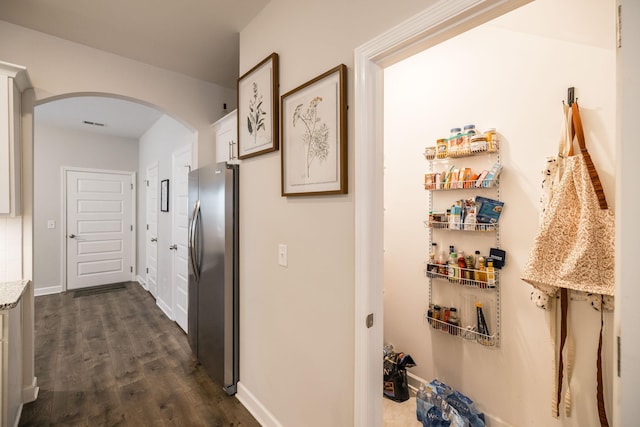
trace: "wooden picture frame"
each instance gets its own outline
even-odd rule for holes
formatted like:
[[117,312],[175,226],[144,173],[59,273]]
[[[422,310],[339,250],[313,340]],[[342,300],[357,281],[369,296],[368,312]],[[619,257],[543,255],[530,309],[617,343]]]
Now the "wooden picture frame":
[[291,91],[281,97],[281,192],[282,196],[298,196],[347,194],[347,85],[346,66],[341,64]]
[[161,212],[169,212],[169,179],[166,179],[161,181],[160,193],[160,208]]
[[243,159],[278,150],[279,146],[279,106],[278,102],[279,96],[279,57],[277,53],[273,53],[239,78],[237,83],[238,127],[238,158]]

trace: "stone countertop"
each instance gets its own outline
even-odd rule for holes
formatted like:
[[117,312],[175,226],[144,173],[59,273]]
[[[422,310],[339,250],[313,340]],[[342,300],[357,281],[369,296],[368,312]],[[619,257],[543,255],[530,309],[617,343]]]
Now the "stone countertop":
[[29,283],[29,280],[17,280],[19,281],[4,282],[0,282],[0,310],[7,310],[16,307]]

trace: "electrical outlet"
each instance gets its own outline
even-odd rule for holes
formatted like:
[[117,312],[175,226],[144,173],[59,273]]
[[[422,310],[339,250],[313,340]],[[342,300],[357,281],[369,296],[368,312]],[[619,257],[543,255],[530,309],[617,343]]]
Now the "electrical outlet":
[[287,245],[285,244],[279,244],[278,251],[278,264],[284,267],[287,267],[288,262],[287,249]]

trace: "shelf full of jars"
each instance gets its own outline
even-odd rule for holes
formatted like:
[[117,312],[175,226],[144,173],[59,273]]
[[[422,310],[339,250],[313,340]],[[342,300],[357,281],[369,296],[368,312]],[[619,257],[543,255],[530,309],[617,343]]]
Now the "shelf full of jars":
[[494,128],[482,133],[476,131],[475,126],[469,125],[463,129],[453,128],[449,138],[438,139],[436,147],[425,148],[425,156],[430,167],[425,175],[424,185],[429,194],[429,215],[425,223],[429,233],[429,258],[425,265],[425,275],[429,281],[429,308],[425,317],[432,330],[467,341],[472,341],[487,347],[498,347],[500,334],[500,301],[499,270],[504,264],[504,253],[500,248],[499,219],[505,204],[500,200],[499,179],[503,169],[500,160],[498,136]]

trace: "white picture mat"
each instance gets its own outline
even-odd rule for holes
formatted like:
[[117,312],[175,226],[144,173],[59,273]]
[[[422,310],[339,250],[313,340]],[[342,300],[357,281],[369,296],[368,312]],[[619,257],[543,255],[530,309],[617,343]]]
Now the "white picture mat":
[[[335,73],[287,97],[283,103],[283,135],[286,139],[283,144],[285,184],[283,189],[285,193],[293,193],[334,191],[340,189],[340,110],[340,72]],[[325,160],[321,160],[316,158],[308,163],[308,149],[302,140],[308,129],[299,118],[293,126],[295,109],[301,104],[303,112],[307,111],[311,101],[317,97],[323,98],[321,102],[317,103],[317,118],[328,127],[328,154]]]

